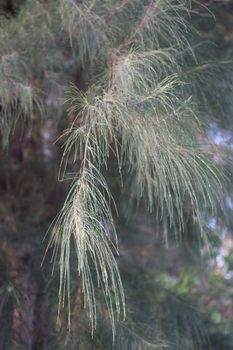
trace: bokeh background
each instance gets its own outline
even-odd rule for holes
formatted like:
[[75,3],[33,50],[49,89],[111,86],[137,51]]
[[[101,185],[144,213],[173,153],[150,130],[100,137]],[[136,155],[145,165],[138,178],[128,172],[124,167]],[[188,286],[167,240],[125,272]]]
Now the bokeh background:
[[[1,50],[2,62],[13,59],[20,74],[24,75],[27,68],[18,56],[18,50],[23,51],[30,47],[30,79],[34,80],[45,92],[41,98],[47,115],[42,120],[35,115],[26,131],[16,124],[8,147],[0,149],[0,349],[31,349],[35,350],[56,349],[112,349],[112,336],[103,300],[100,293],[98,307],[100,311],[98,325],[93,338],[84,309],[79,277],[72,282],[72,328],[67,332],[67,313],[65,308],[57,321],[59,272],[57,266],[52,277],[49,255],[41,266],[47,242],[45,235],[51,222],[61,207],[67,192],[67,185],[58,181],[60,161],[62,154],[60,135],[72,121],[67,116],[62,100],[70,80],[79,87],[85,89],[85,72],[78,68],[77,60],[68,47],[66,34],[59,34],[59,39],[52,37],[50,32],[46,31],[44,19],[47,15],[46,1],[36,1],[0,0],[1,34]],[[207,134],[215,153],[215,163],[227,169],[229,178],[224,210],[219,209],[219,215],[208,216],[206,224],[208,228],[208,246],[199,240],[196,230],[191,224],[178,244],[172,236],[165,241],[153,216],[148,214],[142,205],[137,212],[134,206],[129,204],[132,189],[119,189],[119,181],[114,174],[114,161],[107,178],[116,200],[120,216],[115,217],[120,246],[120,255],[117,259],[126,293],[127,319],[118,322],[115,349],[143,349],[228,350],[233,349],[233,185],[232,181],[233,121],[233,1],[193,1],[193,10],[190,20],[200,38],[206,43],[199,50],[207,50],[218,63],[228,66],[227,71],[220,69],[214,81],[215,89],[210,86],[208,94],[213,106]],[[23,29],[16,25],[13,29],[9,24],[12,18],[24,22]],[[0,138],[5,142],[3,133]],[[59,28],[59,22],[53,24]],[[8,47],[15,47],[12,52]]]

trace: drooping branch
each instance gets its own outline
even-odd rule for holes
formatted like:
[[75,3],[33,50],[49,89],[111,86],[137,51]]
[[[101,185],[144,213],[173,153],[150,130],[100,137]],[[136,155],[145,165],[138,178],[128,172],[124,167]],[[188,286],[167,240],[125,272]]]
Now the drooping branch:
[[[96,139],[96,126],[95,119],[88,127],[83,126],[83,133],[80,141],[80,150],[82,154],[82,160],[78,180],[75,176],[74,181],[63,207],[56,220],[52,233],[48,247],[54,246],[54,263],[60,249],[60,278],[59,301],[59,311],[64,307],[66,298],[68,303],[68,321],[69,327],[71,314],[70,303],[70,274],[72,273],[71,264],[71,254],[73,250],[76,256],[76,264],[78,273],[81,278],[82,287],[82,291],[84,295],[84,306],[88,311],[92,329],[92,333],[96,327],[97,314],[96,303],[96,288],[101,288],[104,295],[113,331],[113,339],[115,336],[115,311],[118,318],[121,312],[125,313],[125,305],[123,288],[118,268],[113,252],[118,253],[117,240],[110,206],[110,202],[112,198],[106,182],[99,170],[92,162],[95,158],[93,156],[94,149],[99,146]],[[65,153],[70,151],[69,147],[65,147]],[[89,116],[84,114],[84,120],[89,119]],[[93,276],[92,269],[94,266],[95,276]],[[72,129],[68,131],[72,138]],[[74,261],[72,258],[72,266],[74,266]],[[97,151],[102,154],[102,149]],[[76,128],[80,133],[80,127]],[[74,249],[71,247],[74,243]]]

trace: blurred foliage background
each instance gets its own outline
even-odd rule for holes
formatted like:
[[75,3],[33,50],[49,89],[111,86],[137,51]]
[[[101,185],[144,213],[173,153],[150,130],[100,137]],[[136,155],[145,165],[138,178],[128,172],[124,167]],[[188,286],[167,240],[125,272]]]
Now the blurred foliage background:
[[[73,38],[80,30],[73,21],[74,32],[61,29],[61,20],[57,15],[58,1],[34,1],[0,0],[0,38],[1,42],[0,85],[1,110],[0,129],[2,145],[0,154],[0,349],[63,350],[113,349],[111,329],[108,314],[101,291],[97,291],[98,301],[98,319],[96,332],[92,335],[88,317],[83,307],[83,296],[79,276],[71,281],[71,328],[67,330],[67,309],[63,309],[57,319],[59,275],[59,266],[55,265],[54,272],[51,276],[50,251],[41,266],[48,238],[44,238],[49,226],[61,207],[68,192],[68,184],[58,181],[62,151],[62,141],[59,137],[72,123],[73,114],[67,114],[62,101],[71,81],[83,91],[90,80],[92,66],[90,62],[86,65],[86,57],[80,57],[82,42]],[[126,319],[117,320],[114,348],[124,350],[169,349],[202,350],[233,350],[233,191],[232,180],[233,120],[233,64],[233,1],[212,1],[193,2],[190,21],[203,44],[196,48],[205,56],[202,65],[208,65],[208,57],[219,63],[209,85],[206,86],[208,70],[202,76],[196,93],[201,95],[204,83],[209,109],[207,135],[214,150],[216,164],[227,169],[230,179],[225,197],[225,208],[213,217],[206,209],[205,224],[209,245],[199,239],[198,229],[187,216],[185,231],[179,242],[172,236],[165,240],[160,226],[152,214],[148,214],[143,203],[137,208],[131,197],[130,178],[126,180],[130,186],[122,189],[116,176],[114,158],[111,164],[107,177],[120,214],[115,217],[119,241],[120,254],[117,258],[125,291],[127,314]],[[99,48],[98,39],[89,55],[94,57]],[[105,35],[100,22],[99,41]],[[66,7],[62,19],[66,21]],[[72,163],[67,166],[72,170]]]

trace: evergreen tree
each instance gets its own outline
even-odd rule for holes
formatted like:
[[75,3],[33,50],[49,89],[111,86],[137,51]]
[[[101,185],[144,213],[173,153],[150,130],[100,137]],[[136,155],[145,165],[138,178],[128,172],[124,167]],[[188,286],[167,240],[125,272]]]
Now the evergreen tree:
[[[216,80],[231,69],[231,60],[223,58],[220,63],[212,58],[217,49],[211,44],[202,44],[200,36],[192,27],[192,20],[198,20],[206,10],[204,6],[187,0],[65,0],[53,1],[28,0],[23,2],[5,1],[1,6],[0,118],[1,152],[0,188],[2,201],[0,215],[2,223],[0,247],[3,276],[0,289],[2,318],[6,320],[0,338],[2,349],[110,349],[114,343],[118,349],[150,349],[167,347],[171,349],[211,349],[212,345],[203,329],[207,322],[205,317],[183,302],[180,291],[163,274],[155,276],[153,269],[147,269],[131,254],[136,263],[128,262],[123,249],[130,249],[134,237],[127,240],[119,233],[127,220],[147,211],[153,226],[166,244],[182,242],[198,254],[198,247],[211,246],[207,225],[209,215],[220,215],[224,209],[224,198],[228,177],[215,159],[216,152],[207,136],[207,131],[212,119],[223,107]],[[140,289],[145,288],[146,305],[141,300]],[[58,311],[58,319],[52,315]],[[41,243],[46,231],[46,240]]]

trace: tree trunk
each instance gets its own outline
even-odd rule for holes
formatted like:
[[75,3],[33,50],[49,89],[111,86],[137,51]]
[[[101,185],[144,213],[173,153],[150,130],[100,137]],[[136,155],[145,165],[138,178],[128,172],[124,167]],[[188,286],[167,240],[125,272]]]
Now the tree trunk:
[[13,285],[16,291],[16,299],[13,307],[12,316],[12,329],[11,336],[12,350],[20,349],[25,350],[48,350],[52,338],[51,335],[51,318],[49,314],[48,301],[47,297],[43,291],[43,287],[42,278],[38,278],[38,274],[33,271],[33,266],[31,262],[33,254],[32,246],[28,243],[24,242],[13,242],[10,240],[5,238],[0,241],[0,254],[2,255],[9,279]]

